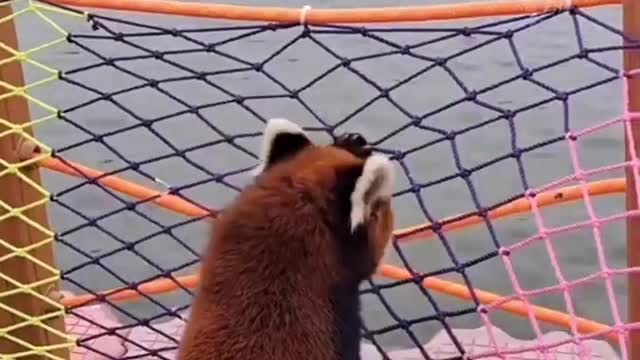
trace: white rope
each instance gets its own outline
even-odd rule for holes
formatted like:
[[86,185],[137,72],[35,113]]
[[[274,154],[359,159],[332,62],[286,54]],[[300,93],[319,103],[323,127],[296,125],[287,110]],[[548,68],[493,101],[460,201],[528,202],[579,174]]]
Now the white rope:
[[[309,5],[304,5],[306,6],[303,6],[300,13],[300,17],[299,21],[301,25],[305,25],[306,24],[306,20],[307,12],[313,8]],[[570,1],[572,0],[567,0]]]
[[[572,8],[574,4],[574,0],[563,0],[563,4],[557,4],[560,2],[557,0],[548,0],[543,4],[545,4],[544,9],[544,13],[556,10],[567,10]],[[531,0],[530,4],[533,6],[535,5],[535,0]]]

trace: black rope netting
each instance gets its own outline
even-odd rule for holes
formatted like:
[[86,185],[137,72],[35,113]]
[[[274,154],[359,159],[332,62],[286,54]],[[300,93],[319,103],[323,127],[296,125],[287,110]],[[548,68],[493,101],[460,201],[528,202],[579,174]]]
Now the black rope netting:
[[[394,244],[398,262],[413,274],[413,279],[402,281],[370,280],[362,291],[365,309],[377,308],[365,321],[364,340],[373,344],[385,359],[392,345],[418,348],[425,359],[453,358],[465,352],[465,346],[452,331],[458,318],[478,323],[479,302],[473,289],[478,286],[472,271],[495,261],[501,247],[519,239],[509,238],[487,217],[489,211],[524,196],[525,191],[541,184],[545,169],[526,167],[531,155],[558,148],[568,132],[585,127],[587,118],[574,119],[571,101],[592,90],[619,82],[624,33],[584,10],[572,10],[452,26],[303,26],[295,24],[221,25],[210,21],[182,26],[175,18],[137,19],[134,15],[117,17],[89,14],[90,29],[73,30],[66,39],[74,49],[72,60],[61,65],[60,82],[68,94],[58,117],[65,127],[64,136],[40,135],[55,148],[55,159],[77,162],[177,196],[212,214],[242,189],[248,171],[257,164],[257,148],[263,126],[269,117],[282,116],[301,123],[315,136],[331,138],[351,129],[362,132],[379,150],[393,157],[402,177],[396,196],[398,207],[404,208],[404,226],[428,222],[438,241],[429,242],[434,260],[427,264],[399,238]],[[80,294],[114,288],[138,289],[143,283],[194,273],[206,238],[207,215],[190,218],[154,206],[152,198],[136,201],[91,179],[52,178],[54,215],[64,282]],[[92,341],[113,335],[135,350],[121,358],[170,358],[178,341],[158,324],[183,317],[193,291],[175,281],[180,290],[172,295],[141,295],[143,300],[127,304],[98,297],[114,311],[124,325],[115,328],[99,323],[79,311],[83,306],[69,307],[69,312],[101,329],[99,333],[81,338],[78,345],[111,357]],[[469,288],[473,301],[453,305],[421,285],[423,279],[434,276],[448,277]],[[462,251],[442,226],[477,214],[483,218],[483,229],[473,229],[470,241],[485,236],[487,243]],[[560,24],[570,40],[548,51],[555,56],[537,55],[527,47],[547,23]],[[474,152],[467,137],[486,130],[496,135],[486,143],[502,143],[491,156]],[[423,347],[437,329],[445,329],[455,349],[436,354]],[[159,348],[135,342],[126,332],[141,326],[158,335],[167,345]],[[532,111],[538,122],[554,123],[552,131],[523,135]],[[560,74],[548,75],[550,70],[569,66],[582,83],[571,87]],[[473,56],[485,50],[501,74],[488,73]],[[388,296],[395,291],[402,304],[415,303],[409,316]],[[514,84],[534,89],[535,96],[512,93]],[[608,37],[595,44],[588,40],[595,31]],[[544,108],[557,110],[552,117],[534,112]],[[455,197],[465,198],[464,205],[453,210]],[[499,188],[489,196],[483,191],[490,186]],[[609,119],[595,113],[593,122]],[[478,177],[492,179],[478,186]],[[455,182],[460,186],[454,191],[447,187]],[[554,38],[539,39],[553,45]],[[370,317],[388,317],[387,322]],[[518,44],[531,34],[524,46]]]

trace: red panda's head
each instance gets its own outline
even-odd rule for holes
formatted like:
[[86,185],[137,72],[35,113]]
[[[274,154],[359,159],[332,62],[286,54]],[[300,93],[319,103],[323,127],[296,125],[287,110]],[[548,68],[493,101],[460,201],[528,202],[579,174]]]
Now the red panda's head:
[[394,216],[391,205],[391,197],[394,180],[394,172],[392,163],[387,157],[373,153],[367,146],[367,142],[361,135],[350,133],[339,136],[333,143],[326,145],[314,144],[301,127],[285,119],[273,119],[268,122],[264,132],[261,155],[262,164],[253,172],[260,178],[256,181],[262,186],[281,187],[283,191],[294,189],[305,196],[311,206],[318,210],[316,216],[325,223],[332,233],[330,237],[337,241],[336,251],[344,271],[360,280],[372,275],[382,258],[392,238]]

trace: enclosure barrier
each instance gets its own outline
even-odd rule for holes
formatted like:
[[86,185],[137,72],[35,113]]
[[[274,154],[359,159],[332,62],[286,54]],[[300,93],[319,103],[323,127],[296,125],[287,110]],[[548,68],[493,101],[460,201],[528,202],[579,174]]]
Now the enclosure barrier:
[[[419,355],[426,359],[459,357],[480,358],[537,352],[542,359],[567,342],[580,346],[590,338],[602,338],[619,347],[621,359],[640,359],[640,340],[634,331],[640,318],[638,281],[629,281],[629,320],[621,318],[612,277],[637,276],[637,208],[638,146],[635,140],[640,108],[639,54],[640,4],[631,0],[529,0],[397,8],[361,9],[263,8],[152,0],[127,1],[111,0],[14,0],[0,4],[0,204],[0,358],[172,358],[179,334],[165,331],[160,321],[184,318],[192,290],[198,285],[198,252],[176,232],[194,223],[213,224],[218,211],[202,204],[202,195],[189,195],[190,191],[208,183],[238,192],[242,187],[232,179],[255,166],[256,156],[244,141],[259,137],[261,128],[234,130],[215,118],[227,115],[225,106],[232,105],[264,123],[270,110],[258,110],[256,103],[267,100],[273,108],[281,98],[298,104],[318,125],[305,128],[333,136],[379,100],[389,103],[404,122],[373,141],[377,149],[392,156],[408,182],[395,196],[413,196],[426,223],[396,230],[394,248],[403,267],[385,264],[378,275],[393,280],[387,284],[372,280],[362,294],[376,297],[396,324],[363,330],[364,337],[384,356],[394,356],[376,338],[395,331],[405,332]],[[575,54],[528,68],[514,39],[532,27],[563,17],[574,25],[577,47]],[[376,94],[335,122],[303,97],[337,70],[346,70]],[[452,69],[455,59],[498,42],[505,42],[513,55],[516,73],[486,87],[471,87]],[[621,79],[625,90],[614,96],[625,103],[622,117],[585,126],[570,122],[569,101],[578,94]],[[271,68],[273,61],[298,42],[312,43],[331,57],[335,64],[298,87],[287,86]],[[570,280],[563,273],[551,238],[582,229],[593,231],[600,272]],[[399,89],[435,69],[444,71],[464,95],[421,113],[410,109],[394,96]],[[508,153],[465,167],[459,138],[500,121],[508,125],[511,142]],[[626,162],[583,168],[578,142],[604,130],[618,127],[626,132]],[[567,145],[573,172],[569,175],[535,187],[525,174],[525,156],[560,142]],[[562,133],[524,146],[516,140],[517,119],[529,110],[557,102],[563,108]],[[481,171],[507,160],[516,162],[523,190],[484,205],[472,180]],[[544,244],[558,284],[527,291],[520,283],[512,256],[538,243]],[[468,187],[474,209],[453,217],[434,217],[432,205],[424,201],[424,191],[459,179]],[[491,317],[498,309],[528,319],[538,342],[521,348],[506,348],[498,342]],[[587,62],[608,75],[570,90],[558,89],[538,79],[547,70],[575,60]],[[607,324],[579,316],[571,291],[600,279],[604,284],[614,323]],[[411,174],[408,158],[423,150],[434,151],[441,143],[451,147],[455,166],[454,173],[426,181]],[[423,63],[416,72],[387,86],[354,65],[395,55]],[[237,55],[224,47],[265,34],[298,29],[298,34],[263,59],[244,60],[251,54]],[[398,314],[382,293],[415,284],[435,314],[408,319]],[[513,295],[501,295],[473,286],[469,270],[491,260],[502,262],[513,288]],[[403,251],[402,245],[437,239],[453,265],[421,272]],[[519,80],[546,90],[548,97],[517,107],[485,100],[484,95]],[[625,219],[627,223],[628,266],[616,269],[607,263],[602,227]],[[449,323],[467,315],[479,316],[491,342],[484,351],[471,351],[456,336]],[[485,226],[493,249],[464,261],[448,239],[463,228],[473,233]],[[533,214],[537,233],[509,244],[497,236],[493,222],[524,214]],[[215,19],[258,21],[258,25],[163,26],[150,17],[135,21],[136,12],[197,17],[213,23]],[[488,120],[484,114],[471,126],[456,128],[433,124],[434,118],[463,103],[494,113]],[[257,73],[279,88],[274,94],[247,95],[221,80],[226,75]],[[563,226],[545,225],[543,209],[583,201],[589,219]],[[344,38],[358,36],[386,49],[359,56],[343,55],[321,40],[326,34]],[[189,116],[201,123],[212,138],[175,146],[177,126],[163,133],[162,126],[174,118],[187,122]],[[424,347],[424,338],[415,334],[419,324],[435,322],[444,329],[455,349],[435,354]],[[109,140],[142,130],[170,150],[162,154],[154,144],[126,156],[126,140],[115,147]],[[208,159],[193,160],[198,150],[212,151],[223,145],[250,159],[241,165],[216,158],[226,167],[212,170]],[[169,251],[150,257],[143,248],[151,239],[172,241],[172,252],[184,251],[192,258],[177,265],[163,265]],[[626,194],[628,212],[599,217],[593,199],[617,193]],[[624,32],[597,19],[585,11],[605,5],[623,5]],[[580,23],[592,23],[616,35],[624,44],[587,45]],[[148,170],[152,165],[175,158],[199,173],[183,173],[183,184],[162,180],[176,171]],[[483,40],[441,56],[421,52],[424,47],[475,36]],[[39,168],[68,176],[76,183],[53,192],[41,184]],[[207,100],[185,99],[172,85],[191,80],[207,88]],[[426,134],[419,144],[384,146],[390,139],[408,129]],[[567,313],[532,303],[535,297],[549,293],[562,295]],[[540,323],[556,325],[570,332],[570,339],[544,342]],[[447,21],[429,28],[432,20],[470,20],[506,16],[496,21],[450,28]],[[449,311],[433,294],[446,294],[473,304]],[[596,57],[601,53],[624,52],[624,72]],[[114,117],[115,112],[128,120],[109,129],[94,118],[104,112]],[[164,96],[164,101],[135,103],[137,91],[152,90]],[[92,317],[93,306],[106,306],[126,320]],[[213,69],[194,63],[191,55],[205,54],[215,60]],[[58,209],[60,226],[49,228],[46,207]],[[188,298],[177,306],[166,306],[169,294],[184,293]],[[151,343],[138,342],[133,332],[152,332],[156,339]],[[406,43],[398,42],[391,35],[411,33],[424,36]],[[54,243],[59,251],[71,252],[66,264],[53,260]],[[118,161],[100,162],[89,155],[105,150]],[[130,85],[113,75],[98,74],[106,68],[127,76],[135,82]],[[617,170],[626,170],[626,178],[591,179]],[[33,46],[18,45],[17,34],[37,38]],[[63,295],[58,287],[60,280],[82,294]],[[123,213],[150,227],[151,231],[126,220],[114,220]],[[28,15],[48,30],[27,21],[22,28],[13,23]],[[155,307],[156,315],[134,307],[140,303]],[[100,249],[86,250],[90,239],[96,237]],[[97,209],[78,202],[76,195],[87,201],[97,201]],[[128,11],[108,16],[95,9]],[[31,70],[33,81],[24,81],[22,69]],[[154,70],[161,64],[182,74]],[[142,273],[120,274],[129,265]],[[56,138],[53,122],[64,128]],[[181,219],[168,225],[167,214]],[[96,267],[98,274],[77,275]],[[33,127],[46,127],[34,138]],[[462,282],[444,279],[454,273]],[[93,281],[120,285],[101,287]],[[124,257],[108,266],[113,256]],[[52,88],[53,84],[64,84],[63,90]],[[126,47],[134,54],[120,53]],[[109,274],[110,280],[95,280]],[[158,209],[170,210],[159,216]]]
[[[64,329],[64,310],[57,296],[60,274],[53,261],[53,233],[49,228],[46,207],[50,195],[40,184],[40,177],[35,164],[48,156],[43,154],[22,160],[18,153],[19,145],[29,141],[38,142],[33,137],[33,125],[53,117],[32,118],[29,111],[29,100],[34,100],[28,94],[29,86],[25,86],[21,66],[23,61],[28,61],[28,54],[17,53],[18,42],[11,8],[7,2],[0,6],[0,203],[0,359],[49,357],[59,359],[69,359],[69,349],[73,344]],[[53,71],[45,81],[56,80],[57,72]]]

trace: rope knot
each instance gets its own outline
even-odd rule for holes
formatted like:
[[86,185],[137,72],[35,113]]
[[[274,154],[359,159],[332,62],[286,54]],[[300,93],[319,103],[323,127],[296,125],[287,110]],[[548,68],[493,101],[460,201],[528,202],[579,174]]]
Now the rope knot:
[[300,15],[299,23],[302,25],[306,25],[306,21],[307,13],[313,8],[309,5],[304,5],[301,10]]

